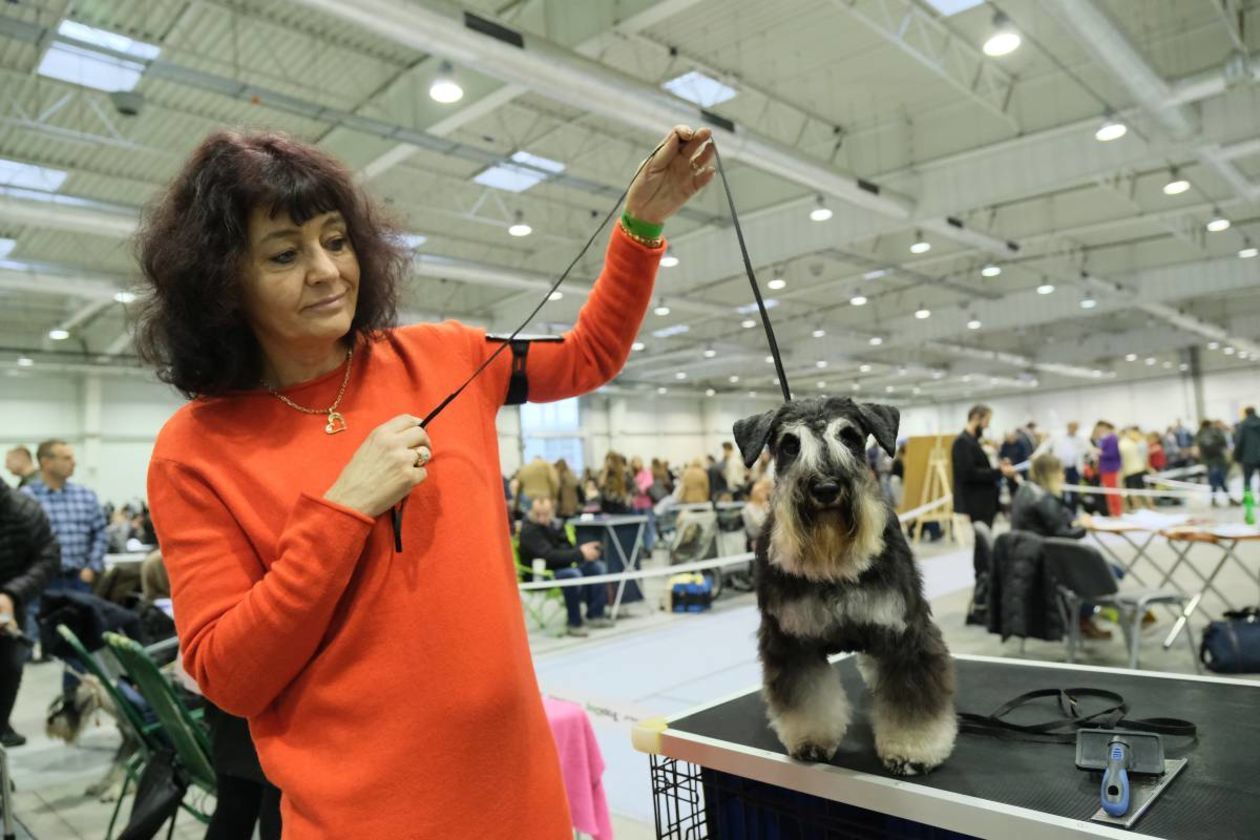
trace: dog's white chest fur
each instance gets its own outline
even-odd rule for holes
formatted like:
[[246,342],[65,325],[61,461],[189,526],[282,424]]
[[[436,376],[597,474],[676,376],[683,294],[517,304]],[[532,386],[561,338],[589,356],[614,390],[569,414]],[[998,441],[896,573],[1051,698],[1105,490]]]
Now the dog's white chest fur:
[[851,590],[841,590],[838,595],[832,590],[825,599],[815,592],[774,605],[769,611],[776,619],[784,633],[801,638],[823,638],[841,626],[874,625],[901,632],[906,629],[905,613],[906,605],[901,595],[894,591],[869,591],[855,587]]

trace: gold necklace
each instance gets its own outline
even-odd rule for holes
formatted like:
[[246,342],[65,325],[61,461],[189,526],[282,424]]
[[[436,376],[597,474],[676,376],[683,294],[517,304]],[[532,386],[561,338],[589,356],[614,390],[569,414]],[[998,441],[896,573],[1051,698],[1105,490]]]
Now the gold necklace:
[[320,410],[312,409],[301,406],[279,392],[270,385],[264,385],[270,393],[285,404],[303,413],[317,415],[327,415],[327,421],[324,430],[327,434],[331,435],[344,431],[347,427],[345,419],[337,410],[346,390],[350,373],[353,350],[353,346],[347,351],[346,362],[346,368],[340,388],[333,403],[328,409]]

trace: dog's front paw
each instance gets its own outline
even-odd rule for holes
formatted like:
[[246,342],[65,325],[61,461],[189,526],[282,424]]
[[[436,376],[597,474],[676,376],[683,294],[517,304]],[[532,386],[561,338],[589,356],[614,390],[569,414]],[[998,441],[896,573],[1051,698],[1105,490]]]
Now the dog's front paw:
[[797,760],[808,762],[828,763],[837,751],[842,737],[838,740],[823,742],[806,742],[791,746],[785,744],[790,756]]
[[957,721],[951,708],[946,713],[914,724],[897,724],[877,716],[874,721],[876,752],[887,770],[897,776],[909,776],[926,774],[944,762],[952,752],[957,732]]

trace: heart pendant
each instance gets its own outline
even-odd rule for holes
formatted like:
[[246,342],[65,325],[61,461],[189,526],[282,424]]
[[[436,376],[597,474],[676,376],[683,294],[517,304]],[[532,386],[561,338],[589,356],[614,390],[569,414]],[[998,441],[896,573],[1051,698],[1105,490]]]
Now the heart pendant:
[[325,427],[325,432],[330,435],[344,431],[347,427],[344,417],[339,413],[335,411],[331,411],[328,415],[328,421]]

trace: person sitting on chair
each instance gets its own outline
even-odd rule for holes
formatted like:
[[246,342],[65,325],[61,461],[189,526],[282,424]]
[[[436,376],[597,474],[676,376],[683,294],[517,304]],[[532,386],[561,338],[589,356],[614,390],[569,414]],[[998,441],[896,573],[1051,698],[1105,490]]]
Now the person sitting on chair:
[[[1013,500],[1011,519],[1012,530],[1028,531],[1046,537],[1082,539],[1093,520],[1088,514],[1077,515],[1063,497],[1064,471],[1062,462],[1054,454],[1044,453],[1033,458],[1030,465],[1029,481],[1022,483]],[[1091,639],[1110,639],[1112,634],[1093,623],[1094,605],[1085,604],[1080,619],[1082,636]],[[1155,621],[1154,614],[1147,612],[1142,625],[1147,626]],[[1123,576],[1123,570],[1113,565],[1112,570],[1118,578]]]
[[[599,559],[602,548],[600,542],[589,542],[575,547],[563,529],[552,524],[554,507],[550,498],[542,497],[533,500],[529,517],[522,526],[519,545],[522,562],[528,564],[535,559],[542,559],[558,580],[606,574],[607,566]],[[567,635],[581,637],[589,635],[586,627],[599,628],[613,627],[613,622],[604,615],[608,592],[604,584],[561,587],[568,615]],[[587,603],[587,621],[584,627],[581,612],[581,603],[584,599]]]

